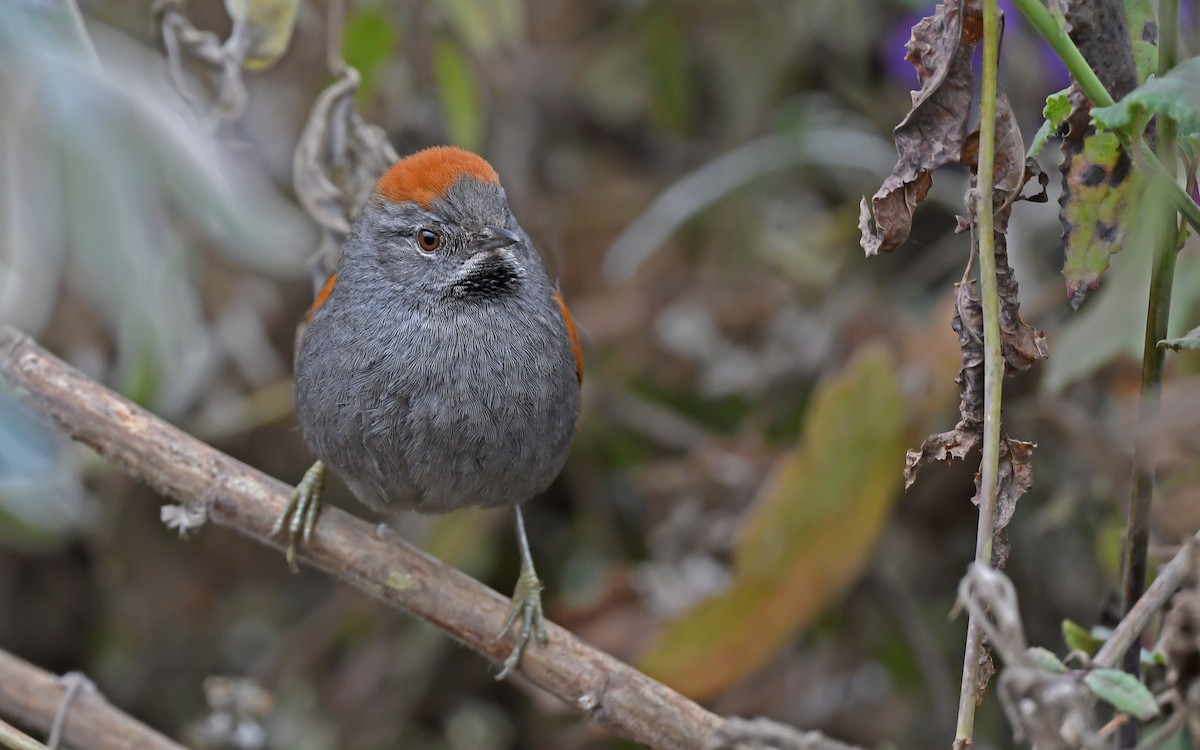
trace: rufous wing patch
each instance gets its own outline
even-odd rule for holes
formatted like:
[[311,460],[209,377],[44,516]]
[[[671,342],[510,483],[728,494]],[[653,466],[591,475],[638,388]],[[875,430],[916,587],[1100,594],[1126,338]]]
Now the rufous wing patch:
[[435,200],[445,195],[456,180],[465,175],[473,177],[481,181],[498,184],[499,176],[491,165],[483,158],[473,153],[455,147],[439,146],[419,151],[395,163],[378,181],[376,187],[377,194],[387,200],[396,203],[411,201],[425,208],[429,208]]
[[572,348],[576,364],[577,375],[578,383],[582,384],[584,372],[584,367],[582,353],[573,319],[562,297],[557,291],[553,291],[552,294],[559,307]]
[[336,280],[337,274],[335,273],[330,275],[321,288],[316,296],[305,317],[305,321],[309,322],[318,309],[325,304],[333,290]]

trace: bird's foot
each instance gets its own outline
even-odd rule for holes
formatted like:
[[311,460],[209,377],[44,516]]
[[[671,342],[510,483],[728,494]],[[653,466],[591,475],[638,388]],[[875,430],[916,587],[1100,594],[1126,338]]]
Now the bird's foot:
[[[542,584],[532,569],[523,570],[518,578],[509,609],[502,629],[496,638],[502,638],[512,629],[514,633],[514,643],[513,650],[504,662],[501,670],[496,676],[496,680],[503,680],[515,670],[531,638],[535,638],[539,644],[545,645],[548,641],[541,599]],[[521,624],[514,629],[519,619]]]
[[270,532],[270,536],[275,536],[287,529],[288,545],[286,549],[286,557],[288,565],[293,571],[297,571],[296,558],[298,546],[302,543],[307,544],[317,521],[325,479],[325,465],[320,461],[316,461],[306,472],[294,491],[287,505],[274,524]]

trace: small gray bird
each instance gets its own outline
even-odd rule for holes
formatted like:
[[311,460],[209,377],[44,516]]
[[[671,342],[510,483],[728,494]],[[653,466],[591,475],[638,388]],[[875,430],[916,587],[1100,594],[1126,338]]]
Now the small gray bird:
[[564,466],[579,413],[582,360],[572,319],[531,242],[510,211],[496,171],[482,157],[450,146],[422,150],[396,163],[382,178],[343,244],[336,273],[329,278],[310,309],[296,359],[295,400],[301,435],[319,459],[303,478],[272,533],[289,532],[288,560],[293,566],[297,542],[307,540],[316,521],[326,465],[342,478],[361,502],[380,511],[446,512],[469,506],[514,506],[522,560],[521,571],[501,636],[522,620],[498,680],[513,672],[532,634],[543,644],[547,640],[541,603],[541,585],[533,567],[519,504],[545,490]]

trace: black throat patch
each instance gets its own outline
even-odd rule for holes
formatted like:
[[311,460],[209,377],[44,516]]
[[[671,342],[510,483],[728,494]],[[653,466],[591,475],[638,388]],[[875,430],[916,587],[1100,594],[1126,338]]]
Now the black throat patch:
[[495,254],[490,254],[472,266],[468,272],[450,287],[450,293],[454,298],[484,301],[496,300],[515,293],[520,287],[524,274],[522,269],[511,259]]

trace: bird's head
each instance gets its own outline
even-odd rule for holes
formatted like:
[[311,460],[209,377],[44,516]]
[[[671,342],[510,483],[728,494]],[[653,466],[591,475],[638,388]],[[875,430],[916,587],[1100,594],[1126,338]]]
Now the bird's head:
[[379,180],[371,198],[355,226],[343,250],[343,262],[372,269],[385,281],[428,292],[434,300],[473,302],[499,299],[518,292],[535,257],[527,237],[510,212],[498,175],[484,158],[455,147],[434,147],[419,151],[395,163]]

